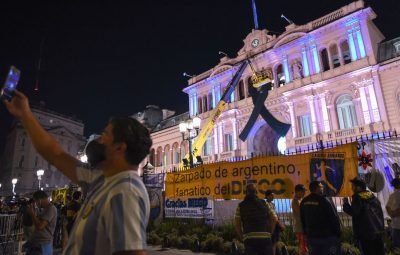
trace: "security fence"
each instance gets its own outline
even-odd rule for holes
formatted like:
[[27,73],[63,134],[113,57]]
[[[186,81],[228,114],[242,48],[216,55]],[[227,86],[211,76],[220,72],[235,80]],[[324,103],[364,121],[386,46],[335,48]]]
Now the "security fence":
[[21,252],[23,235],[22,222],[16,214],[8,215],[4,214],[0,214],[0,255],[11,255],[22,254]]

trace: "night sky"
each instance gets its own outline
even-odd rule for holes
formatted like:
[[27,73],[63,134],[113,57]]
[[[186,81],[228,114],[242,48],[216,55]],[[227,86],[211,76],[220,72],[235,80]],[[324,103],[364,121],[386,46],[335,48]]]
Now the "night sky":
[[[200,74],[219,63],[219,49],[234,57],[243,45],[243,40],[253,27],[251,0],[198,0],[101,1],[102,3],[82,3],[87,1],[55,1],[3,1],[0,10],[0,80],[4,80],[10,64],[17,66],[22,72],[19,89],[28,95],[31,101],[44,101],[47,107],[64,114],[74,115],[85,123],[85,135],[101,131],[110,116],[136,113],[143,110],[146,105],[153,104],[181,113],[188,110],[188,100],[182,90],[187,84],[187,80],[181,73]],[[260,27],[278,33],[282,33],[287,23],[279,17],[282,13],[299,25],[306,23],[351,2],[350,0],[305,0],[301,1],[287,0],[257,0]],[[400,8],[400,0],[367,0],[378,15],[375,22],[388,39],[400,36],[399,18]],[[3,105],[0,105],[0,154],[4,143],[4,137],[10,128],[11,118],[6,112]],[[37,65],[40,55],[42,43],[41,70],[37,73]],[[39,92],[34,91],[37,74],[39,78]]]

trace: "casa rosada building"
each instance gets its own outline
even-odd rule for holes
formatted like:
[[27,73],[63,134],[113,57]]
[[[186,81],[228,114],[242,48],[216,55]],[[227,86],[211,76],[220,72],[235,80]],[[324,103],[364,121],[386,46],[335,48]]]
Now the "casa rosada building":
[[[168,170],[178,167],[182,158],[188,151],[187,141],[183,141],[178,127],[179,123],[195,116],[202,118],[202,127],[208,121],[226,87],[239,67],[239,63],[249,59],[257,71],[271,70],[274,77],[273,86],[265,102],[265,106],[274,117],[280,121],[292,125],[286,136],[286,145],[288,149],[305,148],[320,141],[332,141],[379,132],[400,130],[400,38],[387,40],[373,22],[376,17],[375,12],[362,1],[356,1],[322,17],[303,25],[290,24],[280,36],[272,35],[266,30],[253,30],[244,40],[244,44],[234,58],[222,57],[219,64],[205,72],[189,79],[187,87],[182,90],[188,95],[189,112],[164,119],[152,131],[153,145],[149,160],[157,172]],[[280,138],[260,116],[253,127],[246,141],[241,141],[238,136],[246,124],[254,107],[252,99],[247,91],[251,83],[252,72],[248,65],[234,92],[227,107],[218,120],[202,149],[202,158],[204,163],[236,157],[243,157],[259,154],[277,153],[277,143]]]

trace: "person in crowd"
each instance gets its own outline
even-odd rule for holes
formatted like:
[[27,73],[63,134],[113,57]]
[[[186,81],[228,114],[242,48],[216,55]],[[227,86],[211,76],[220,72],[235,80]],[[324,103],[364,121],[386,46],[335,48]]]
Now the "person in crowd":
[[146,242],[146,229],[150,212],[150,205],[148,195],[145,187],[137,172],[138,165],[149,153],[152,142],[148,129],[134,119],[127,117],[112,118],[98,139],[91,141],[86,147],[86,153],[90,167],[77,160],[74,155],[69,155],[57,141],[47,132],[43,128],[36,119],[29,106],[29,101],[23,93],[15,91],[11,101],[3,100],[9,112],[21,122],[28,134],[35,148],[40,155],[64,174],[73,182],[78,184],[89,193],[77,217],[67,245],[64,250],[64,255],[84,254],[88,255],[93,254],[133,255],[145,254]]
[[32,218],[28,212],[28,207],[34,205],[34,200],[32,199],[27,199],[29,200],[24,200],[20,202],[19,212],[18,213],[18,217],[22,219],[22,224],[24,240],[29,241],[34,231],[34,226]]
[[340,222],[336,208],[327,198],[323,196],[324,190],[323,184],[319,181],[312,181],[309,186],[310,194],[303,199],[300,204],[300,213],[303,231],[307,240],[310,255],[341,255],[340,237],[341,233]]
[[347,198],[344,198],[343,203],[343,210],[352,217],[352,222],[354,237],[359,243],[359,245],[364,255],[384,255],[384,249],[383,235],[384,231],[384,219],[380,201],[374,196],[374,194],[366,189],[366,183],[360,178],[356,177],[349,182],[351,182],[353,193],[351,206]]
[[33,194],[33,198],[37,207],[41,210],[39,214],[33,204],[28,205],[27,212],[31,217],[34,226],[34,230],[28,242],[29,242],[27,255],[36,254],[40,251],[42,255],[53,255],[53,237],[56,225],[57,215],[57,210],[55,206],[51,203],[47,194],[43,190],[38,190]]
[[266,203],[264,200],[257,197],[257,192],[255,184],[248,184],[246,187],[246,195],[243,201],[238,206],[235,215],[235,228],[239,239],[243,240],[246,254],[253,255],[272,255],[272,249],[271,234],[274,230],[277,219],[276,215]]
[[391,218],[391,229],[392,245],[396,252],[400,254],[400,178],[394,178],[391,183],[394,188],[394,192],[390,195],[388,201],[386,205],[386,209],[388,214]]
[[298,244],[300,254],[303,255],[307,255],[308,251],[306,242],[302,226],[300,214],[300,204],[305,195],[306,189],[304,185],[302,184],[297,184],[295,187],[295,194],[291,204],[293,215],[294,222],[293,229],[294,233],[295,233]]
[[[275,255],[276,254],[277,244],[280,239],[280,234],[285,228],[283,224],[282,225],[277,216],[276,219],[276,226],[272,235],[271,239],[272,243],[273,255]],[[269,189],[270,190],[266,190],[265,194],[265,198],[268,205],[273,211],[275,215],[277,215],[276,212],[275,204],[273,203],[274,197],[274,193],[273,191]]]
[[81,206],[81,199],[82,193],[79,191],[75,191],[72,196],[72,200],[66,207],[66,220],[67,222],[66,229],[69,236],[71,231],[76,218]]

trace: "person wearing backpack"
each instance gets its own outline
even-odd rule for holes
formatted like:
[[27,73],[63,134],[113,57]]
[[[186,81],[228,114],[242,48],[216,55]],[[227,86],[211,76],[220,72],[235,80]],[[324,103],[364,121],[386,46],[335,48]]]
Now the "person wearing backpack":
[[356,177],[350,181],[352,186],[353,193],[351,205],[346,197],[343,201],[343,210],[352,217],[353,229],[354,237],[358,242],[363,254],[366,255],[384,255],[384,244],[383,240],[384,228],[384,220],[383,213],[380,201],[376,198],[374,194],[366,189],[366,183],[361,179]]

